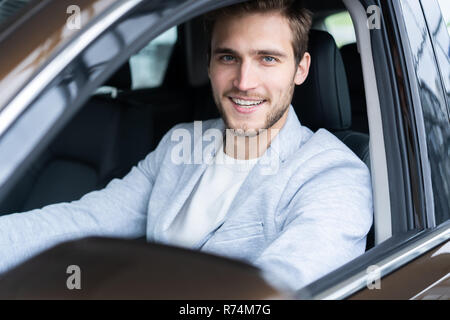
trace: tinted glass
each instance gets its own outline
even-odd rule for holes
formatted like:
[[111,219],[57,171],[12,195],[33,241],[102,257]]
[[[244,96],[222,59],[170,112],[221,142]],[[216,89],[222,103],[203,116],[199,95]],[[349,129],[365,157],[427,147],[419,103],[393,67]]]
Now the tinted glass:
[[446,97],[443,88],[442,80],[438,68],[438,61],[435,57],[429,33],[433,32],[428,30],[423,14],[421,6],[418,0],[412,1],[400,1],[402,8],[414,66],[416,79],[419,88],[419,92],[422,109],[426,135],[428,157],[430,165],[434,204],[436,225],[450,218],[450,129],[446,103]]
[[438,67],[441,73],[441,77],[444,85],[445,92],[447,99],[447,107],[450,108],[450,36],[448,32],[450,28],[450,1],[444,2],[440,0],[441,8],[435,0],[426,0],[422,2],[422,6],[426,19],[434,50],[438,63]]

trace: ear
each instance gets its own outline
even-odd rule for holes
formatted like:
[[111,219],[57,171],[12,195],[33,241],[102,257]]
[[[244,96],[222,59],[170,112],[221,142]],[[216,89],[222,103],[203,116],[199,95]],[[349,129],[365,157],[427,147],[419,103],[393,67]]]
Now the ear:
[[302,84],[306,79],[308,75],[310,66],[311,58],[310,54],[306,51],[298,65],[296,73],[294,79],[295,84],[298,85]]

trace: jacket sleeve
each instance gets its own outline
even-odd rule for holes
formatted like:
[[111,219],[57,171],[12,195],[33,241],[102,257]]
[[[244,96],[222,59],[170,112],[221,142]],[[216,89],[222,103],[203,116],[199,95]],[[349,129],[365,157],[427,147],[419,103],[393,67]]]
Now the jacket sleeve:
[[[255,260],[255,264],[262,269],[268,281],[277,286],[287,289],[297,290],[325,275],[364,253],[367,234],[372,224],[372,192],[369,172],[365,164],[355,157],[349,159],[344,153],[337,151],[322,154],[315,157],[303,165],[303,170],[292,178],[289,187],[284,191],[287,198],[279,212],[276,223],[278,230],[278,234]],[[311,173],[305,178],[305,172]]]
[[136,238],[146,235],[147,207],[154,183],[159,154],[163,151],[167,133],[157,148],[135,166],[131,170],[123,179],[114,179],[102,190],[90,192],[77,201],[54,204],[26,212],[0,216],[0,274],[31,257],[61,242],[89,236],[108,236],[130,238]]

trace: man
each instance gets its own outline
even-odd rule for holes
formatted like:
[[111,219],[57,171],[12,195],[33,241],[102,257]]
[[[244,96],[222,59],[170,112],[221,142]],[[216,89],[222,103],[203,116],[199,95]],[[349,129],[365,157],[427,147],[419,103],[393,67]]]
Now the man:
[[[177,125],[164,136],[157,148],[120,180],[114,178],[104,190],[91,192],[77,201],[52,205],[25,213],[0,217],[0,270],[4,271],[40,251],[61,241],[91,235],[117,236],[135,238],[146,235],[147,240],[178,245],[245,260],[262,268],[271,282],[287,288],[297,289],[313,281],[363,253],[367,234],[372,222],[372,211],[370,177],[367,167],[342,143],[325,129],[314,133],[300,124],[290,103],[295,85],[301,85],[307,78],[311,56],[306,52],[311,15],[296,2],[288,0],[265,0],[238,4],[210,14],[207,20],[211,37],[208,70],[214,98],[222,118],[203,122],[200,129],[203,134],[198,135],[198,123]],[[203,142],[214,140],[214,146],[212,150]],[[193,154],[196,159],[193,164],[186,156]],[[226,132],[222,138],[216,134]]]

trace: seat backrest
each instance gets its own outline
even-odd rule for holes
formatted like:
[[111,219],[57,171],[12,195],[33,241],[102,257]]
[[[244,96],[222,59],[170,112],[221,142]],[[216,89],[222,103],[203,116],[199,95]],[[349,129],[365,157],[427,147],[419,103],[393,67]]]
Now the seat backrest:
[[203,24],[203,19],[199,17],[186,22],[183,27],[185,35],[186,65],[188,66],[187,73],[188,82],[192,96],[194,108],[194,120],[205,120],[220,117],[220,115],[213,99],[212,92],[208,75],[207,70],[208,61],[207,60],[208,41]]
[[330,34],[324,31],[316,30],[311,30],[309,38],[308,52],[311,54],[311,64],[308,77],[302,85],[296,87],[293,99],[292,104],[302,124],[314,131],[320,128],[324,128],[335,134],[339,138],[362,160],[370,167],[369,148],[369,135],[351,130],[352,119],[350,98],[346,74],[342,58],[333,38]]
[[138,113],[146,110],[148,113],[146,117],[148,123],[151,123],[152,131],[152,143],[150,148],[147,153],[156,148],[162,137],[175,125],[184,122],[190,122],[194,120],[193,114],[194,98],[194,93],[190,89],[188,83],[189,81],[187,73],[188,65],[185,61],[186,54],[185,35],[185,30],[179,27],[177,28],[178,36],[170,55],[167,68],[164,74],[164,78],[162,84],[156,87],[134,89],[119,93],[118,98],[126,104],[135,109]]
[[308,51],[311,56],[311,63],[308,76],[302,85],[296,86],[292,103],[301,122],[315,132],[318,128],[325,128],[331,131],[344,130],[350,128],[351,124],[351,113],[349,93],[345,71],[341,56],[332,36],[325,31],[311,30],[309,37]]
[[[369,138],[368,134],[351,130],[352,122],[352,117],[349,91],[346,74],[342,58],[333,38],[330,34],[324,31],[315,30],[311,30],[309,40],[308,51],[311,55],[311,64],[308,77],[302,85],[296,87],[292,104],[302,124],[313,130],[321,128],[327,129],[334,134],[354,152],[370,169]],[[373,225],[367,237],[367,242],[366,249],[370,249],[374,244],[374,229]]]

